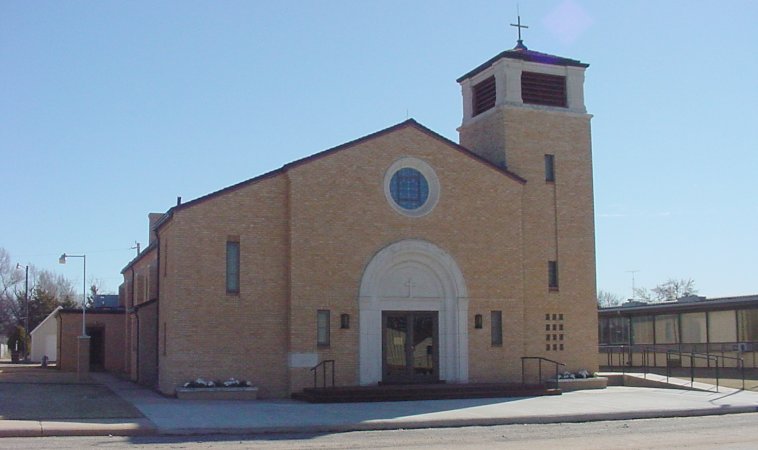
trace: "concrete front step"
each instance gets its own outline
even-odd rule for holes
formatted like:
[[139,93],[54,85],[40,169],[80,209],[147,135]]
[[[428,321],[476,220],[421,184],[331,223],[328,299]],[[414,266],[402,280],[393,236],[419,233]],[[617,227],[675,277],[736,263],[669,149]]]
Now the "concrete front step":
[[399,385],[359,386],[324,388],[307,388],[302,392],[291,395],[295,399],[315,403],[333,403],[424,400],[478,398],[517,397],[530,397],[548,395],[560,395],[561,391],[554,389],[548,389],[544,386],[503,384],[435,384],[433,385]]

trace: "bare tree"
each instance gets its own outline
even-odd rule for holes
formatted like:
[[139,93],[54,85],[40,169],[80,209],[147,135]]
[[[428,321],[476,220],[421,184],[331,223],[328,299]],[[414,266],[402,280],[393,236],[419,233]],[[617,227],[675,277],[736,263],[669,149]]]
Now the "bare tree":
[[[39,270],[30,264],[29,269],[29,297],[28,301],[29,321],[29,332],[33,329],[58,306],[71,307],[75,306],[76,293],[71,282],[62,275],[58,275],[46,270]],[[25,272],[21,270],[17,270],[16,265],[11,263],[10,256],[4,248],[0,248],[0,333],[11,333],[17,325],[25,324],[27,309],[27,301],[24,283]]]
[[10,256],[4,248],[0,247],[0,333],[10,333],[15,325],[19,324],[19,319],[22,315],[15,295],[18,285],[22,283],[25,275],[15,268],[11,261]]
[[597,301],[598,307],[611,307],[620,305],[623,301],[623,298],[619,295],[603,290],[599,290],[597,294]]
[[694,294],[698,292],[695,287],[695,283],[693,279],[670,279],[649,290],[646,288],[639,288],[635,289],[635,296],[642,300],[650,302],[671,301]]

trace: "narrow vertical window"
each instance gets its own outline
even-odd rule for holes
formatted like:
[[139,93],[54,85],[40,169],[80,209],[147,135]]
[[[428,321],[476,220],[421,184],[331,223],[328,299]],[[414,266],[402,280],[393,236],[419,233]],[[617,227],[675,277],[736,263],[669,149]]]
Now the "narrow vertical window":
[[317,345],[320,347],[328,347],[330,344],[330,310],[317,310]]
[[240,243],[237,241],[227,241],[226,248],[226,289],[227,293],[239,293],[240,287]]
[[558,276],[558,265],[557,261],[548,261],[548,285],[551,290],[558,290],[559,285]]
[[502,346],[503,342],[502,329],[502,311],[491,311],[491,346]]
[[545,178],[546,182],[555,182],[554,161],[555,157],[551,154],[545,154]]

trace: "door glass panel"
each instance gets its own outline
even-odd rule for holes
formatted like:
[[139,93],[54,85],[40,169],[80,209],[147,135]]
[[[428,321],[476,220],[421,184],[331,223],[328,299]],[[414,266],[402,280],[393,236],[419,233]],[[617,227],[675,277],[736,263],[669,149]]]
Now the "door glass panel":
[[434,321],[432,315],[413,315],[413,345],[412,349],[413,359],[413,375],[432,375],[434,372]]
[[407,368],[406,349],[408,330],[408,324],[406,316],[387,315],[386,319],[385,338],[385,364],[386,376],[390,378],[395,377],[403,377],[406,373]]

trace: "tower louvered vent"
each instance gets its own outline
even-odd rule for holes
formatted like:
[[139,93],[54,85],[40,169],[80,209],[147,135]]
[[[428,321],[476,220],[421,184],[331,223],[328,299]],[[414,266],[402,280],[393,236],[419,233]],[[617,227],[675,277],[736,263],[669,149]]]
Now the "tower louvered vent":
[[564,76],[560,76],[531,72],[523,72],[521,77],[522,89],[522,98],[524,103],[542,105],[562,107],[567,107],[566,84],[566,80]]
[[492,76],[475,85],[473,89],[474,93],[474,115],[477,115],[494,107],[496,99],[496,85],[494,76]]

